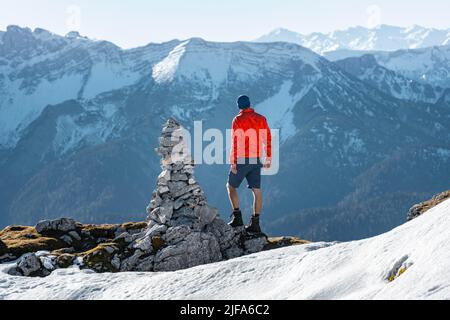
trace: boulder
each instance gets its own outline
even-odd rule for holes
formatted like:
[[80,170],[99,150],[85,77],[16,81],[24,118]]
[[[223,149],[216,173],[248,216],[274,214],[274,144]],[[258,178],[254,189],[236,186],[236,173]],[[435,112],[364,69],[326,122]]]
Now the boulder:
[[41,270],[43,266],[42,265],[41,261],[35,253],[30,253],[23,255],[19,260],[17,264],[17,270],[21,275],[26,276],[30,276],[37,275]]
[[221,261],[222,257],[217,239],[212,234],[200,232],[195,232],[190,234],[183,240],[175,245],[169,246],[159,251],[155,257],[154,271],[173,271]]
[[115,272],[119,271],[114,261],[115,254],[119,253],[119,247],[114,243],[110,243],[106,244],[102,244],[93,249],[86,252],[83,256],[83,261],[84,265],[93,270],[99,272]]
[[52,220],[47,220],[39,222],[35,227],[37,232],[43,235],[51,235],[58,234],[67,233],[71,231],[75,231],[77,228],[77,223],[75,220],[68,218],[60,218],[62,219]]
[[56,257],[56,265],[60,268],[67,268],[73,265],[73,263],[76,257],[74,255],[70,254],[62,254]]

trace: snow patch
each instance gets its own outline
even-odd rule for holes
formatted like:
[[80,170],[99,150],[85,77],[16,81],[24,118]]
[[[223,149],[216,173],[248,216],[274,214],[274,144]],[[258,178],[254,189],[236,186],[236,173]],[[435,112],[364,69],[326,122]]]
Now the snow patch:
[[39,117],[44,109],[49,105],[55,105],[68,100],[77,98],[78,92],[83,80],[81,75],[75,74],[70,74],[50,83],[47,79],[42,79],[33,92],[28,94],[21,89],[22,82],[19,80],[12,82],[7,82],[3,90],[7,94],[0,102],[0,148],[10,148],[14,147],[20,138],[21,130],[25,129],[28,125]]
[[186,41],[177,46],[171,51],[167,57],[153,67],[153,71],[152,76],[156,83],[161,83],[170,82],[174,80],[180,61],[186,50],[186,45],[189,41]]
[[290,92],[293,85],[293,82],[289,80],[283,83],[278,93],[255,106],[255,110],[263,115],[267,118],[270,127],[276,129],[280,129],[282,143],[297,133],[297,129],[294,123],[294,118],[293,109],[305,94],[310,90],[311,86],[305,87],[299,92],[293,95]]
[[137,82],[140,77],[139,73],[128,70],[118,65],[109,63],[105,61],[96,64],[91,68],[89,79],[86,84],[83,91],[83,97],[87,99],[93,98],[102,93],[119,89],[129,86]]

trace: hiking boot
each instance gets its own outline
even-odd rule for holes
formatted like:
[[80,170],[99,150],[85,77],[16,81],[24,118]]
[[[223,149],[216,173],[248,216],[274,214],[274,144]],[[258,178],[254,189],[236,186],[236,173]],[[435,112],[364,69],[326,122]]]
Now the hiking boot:
[[249,233],[262,233],[262,231],[260,225],[260,217],[259,215],[257,216],[252,216],[250,223],[246,228],[246,231]]
[[236,228],[244,226],[242,215],[241,211],[234,211],[232,214],[232,219],[229,223],[230,226],[234,228]]

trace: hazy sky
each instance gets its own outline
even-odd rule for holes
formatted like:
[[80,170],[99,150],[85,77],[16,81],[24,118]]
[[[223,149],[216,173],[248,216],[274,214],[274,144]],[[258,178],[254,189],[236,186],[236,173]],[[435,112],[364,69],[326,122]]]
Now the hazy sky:
[[176,38],[181,39],[196,37],[219,41],[252,40],[278,27],[282,27],[303,33],[310,33],[316,31],[324,32],[358,25],[373,26],[379,23],[406,26],[415,24],[439,28],[450,28],[450,0],[445,0],[1,0],[0,30],[5,30],[7,25],[14,24],[33,28],[40,27],[65,35],[69,30],[78,30],[82,34],[92,38],[109,40],[123,47],[132,47],[146,44],[150,42],[161,42]]

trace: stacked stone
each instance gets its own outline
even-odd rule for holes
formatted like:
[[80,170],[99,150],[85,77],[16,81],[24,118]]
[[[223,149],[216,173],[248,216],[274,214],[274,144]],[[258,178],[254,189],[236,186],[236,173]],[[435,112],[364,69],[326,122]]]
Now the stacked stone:
[[191,157],[183,133],[183,129],[176,120],[170,119],[166,124],[163,130],[160,140],[160,147],[156,150],[162,158],[161,163],[163,172],[158,176],[157,188],[153,195],[153,198],[147,210],[148,214],[149,226],[164,225],[171,227],[182,225],[194,224],[201,216],[198,211],[198,209],[207,205],[207,201],[201,188],[194,178],[194,162]]

